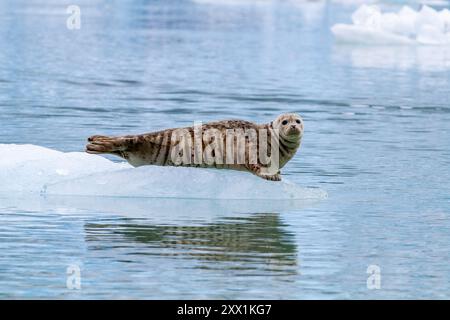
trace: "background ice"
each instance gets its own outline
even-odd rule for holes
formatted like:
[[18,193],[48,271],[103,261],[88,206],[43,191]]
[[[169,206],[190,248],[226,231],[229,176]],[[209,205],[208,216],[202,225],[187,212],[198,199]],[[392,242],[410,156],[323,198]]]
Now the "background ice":
[[3,157],[0,163],[0,194],[8,195],[33,194],[58,195],[134,197],[171,198],[223,199],[302,199],[321,198],[327,195],[321,190],[300,187],[287,181],[277,182],[270,182],[244,172],[191,168],[146,166],[135,168],[126,163],[116,163],[102,157],[79,152],[65,153],[32,145],[0,145],[0,151]]
[[340,42],[366,44],[411,44],[434,45],[450,45],[450,12],[447,8],[439,11],[425,5],[418,12],[409,7],[405,6],[397,13],[392,12],[382,13],[378,6],[363,4],[352,14],[352,20],[353,24],[335,24],[331,29],[336,38]]

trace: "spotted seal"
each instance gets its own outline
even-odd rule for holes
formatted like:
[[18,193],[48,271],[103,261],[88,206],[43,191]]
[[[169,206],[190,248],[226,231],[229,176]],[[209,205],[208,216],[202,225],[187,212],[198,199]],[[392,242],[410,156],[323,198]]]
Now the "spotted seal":
[[226,120],[194,125],[190,127],[168,129],[144,134],[112,137],[99,135],[89,136],[86,152],[93,154],[112,154],[122,157],[135,167],[146,165],[198,167],[207,168],[228,169],[246,171],[268,180],[281,181],[280,169],[294,156],[300,146],[304,128],[303,120],[299,115],[292,113],[280,114],[273,122],[265,124],[257,124],[243,120]]

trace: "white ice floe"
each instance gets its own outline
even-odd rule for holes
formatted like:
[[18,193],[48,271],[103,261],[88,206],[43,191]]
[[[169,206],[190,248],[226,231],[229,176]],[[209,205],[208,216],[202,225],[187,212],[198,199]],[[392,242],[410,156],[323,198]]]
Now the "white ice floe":
[[370,5],[362,5],[353,13],[352,18],[353,24],[335,24],[331,29],[337,40],[340,42],[361,44],[384,45],[398,44],[403,45],[417,44],[426,45],[450,45],[450,10],[446,9],[438,11],[428,6],[423,6],[418,12],[405,5],[398,13],[389,12],[383,14],[378,6]]
[[0,159],[0,194],[12,194],[35,193],[41,192],[44,186],[54,183],[77,178],[101,172],[113,172],[124,168],[131,167],[127,164],[118,164],[101,157],[93,157],[87,153],[76,152],[66,153],[34,145],[26,145],[0,144],[0,154],[2,155]]
[[0,153],[2,157],[0,161],[0,195],[5,196],[29,194],[76,196],[101,196],[132,197],[206,199],[275,199],[283,200],[321,198],[326,197],[326,193],[317,189],[304,188],[287,181],[277,182],[270,182],[244,172],[192,168],[147,166],[135,168],[126,163],[116,163],[100,156],[92,155],[80,152],[65,153],[33,145],[20,145],[0,144]]

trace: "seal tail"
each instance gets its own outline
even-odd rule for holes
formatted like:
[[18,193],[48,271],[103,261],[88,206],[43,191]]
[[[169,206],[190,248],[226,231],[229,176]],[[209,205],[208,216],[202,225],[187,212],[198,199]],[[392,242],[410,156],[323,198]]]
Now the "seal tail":
[[106,153],[115,154],[119,154],[124,151],[126,151],[128,147],[127,144],[127,139],[120,137],[112,137],[97,135],[95,135],[88,138],[88,143],[86,146],[86,152],[92,154],[102,154]]

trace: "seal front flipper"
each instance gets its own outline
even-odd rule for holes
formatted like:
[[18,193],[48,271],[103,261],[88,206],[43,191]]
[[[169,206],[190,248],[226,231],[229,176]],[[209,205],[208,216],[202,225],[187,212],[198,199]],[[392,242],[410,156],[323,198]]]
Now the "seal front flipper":
[[282,180],[281,175],[279,170],[276,174],[269,174],[268,175],[267,170],[262,170],[265,168],[258,164],[251,164],[247,166],[247,168],[249,171],[257,176],[266,180],[273,181],[280,181]]
[[258,174],[256,175],[266,180],[273,181],[281,181],[282,179],[280,174],[270,175]]

